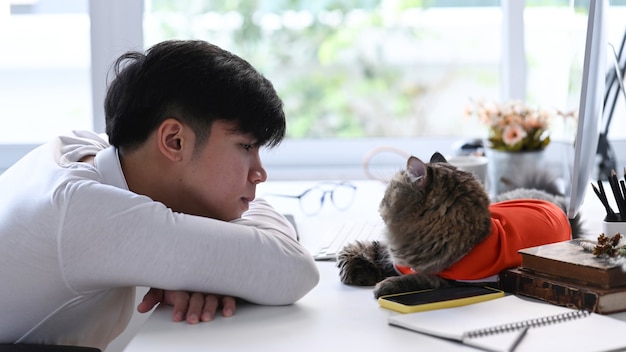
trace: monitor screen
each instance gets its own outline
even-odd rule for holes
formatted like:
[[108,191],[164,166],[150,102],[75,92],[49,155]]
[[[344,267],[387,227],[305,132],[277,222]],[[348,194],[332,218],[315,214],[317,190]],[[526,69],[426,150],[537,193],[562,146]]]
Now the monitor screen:
[[601,123],[602,119],[606,69],[606,55],[608,43],[606,37],[605,19],[608,6],[608,0],[590,0],[584,59],[581,91],[578,114],[578,119],[572,175],[570,203],[568,209],[568,218],[576,217],[584,199],[587,190],[590,186],[590,176],[594,169]]

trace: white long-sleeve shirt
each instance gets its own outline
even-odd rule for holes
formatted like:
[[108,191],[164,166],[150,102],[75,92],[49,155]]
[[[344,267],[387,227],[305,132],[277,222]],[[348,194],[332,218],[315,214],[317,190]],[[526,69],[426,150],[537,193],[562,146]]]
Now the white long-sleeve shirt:
[[[290,223],[263,200],[254,200],[241,219],[229,222],[174,212],[161,203],[129,191],[115,149],[94,133],[76,132],[36,148],[0,176],[0,343],[24,342],[92,346],[102,349],[126,327],[134,309],[134,287],[139,286],[206,292],[236,296],[257,304],[277,305],[290,304],[301,298],[317,284],[320,275],[311,256],[295,239],[295,232]],[[77,160],[95,154],[94,166]]]

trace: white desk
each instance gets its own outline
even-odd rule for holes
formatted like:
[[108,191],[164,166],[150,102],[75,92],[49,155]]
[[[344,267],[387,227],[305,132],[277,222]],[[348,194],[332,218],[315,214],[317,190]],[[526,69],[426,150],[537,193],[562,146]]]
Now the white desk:
[[387,316],[395,313],[379,308],[370,288],[360,288],[345,286],[339,280],[334,262],[320,262],[321,280],[320,284],[301,300],[292,306],[272,307],[247,305],[239,306],[235,315],[229,318],[217,317],[213,322],[194,325],[171,322],[171,308],[160,308],[155,311],[137,335],[131,342],[125,351],[311,351],[364,351],[403,350],[408,346],[419,346],[422,351],[449,351],[464,350],[463,346],[414,333],[387,325]]
[[[334,262],[317,262],[322,277],[319,285],[300,301],[291,306],[273,307],[250,305],[239,306],[235,315],[229,318],[218,316],[213,322],[194,325],[171,322],[171,307],[157,308],[128,346],[125,352],[164,351],[281,351],[370,351],[418,349],[422,351],[477,351],[458,344],[404,330],[387,324],[387,316],[395,313],[379,307],[373,296],[371,288],[350,287],[342,284],[339,279],[338,272]],[[307,246],[314,245],[316,236],[339,219],[377,215],[376,210],[385,186],[375,182],[358,182],[359,189],[354,207],[346,212],[335,212],[330,204],[326,204],[323,211],[316,217],[308,218],[296,214],[303,243]],[[602,213],[601,203],[589,191],[583,212],[588,226],[599,231]],[[272,190],[270,185],[260,188],[259,195],[271,191],[289,192],[305,189],[304,183],[289,183]],[[297,201],[284,199],[276,206],[292,213],[297,206]],[[626,312],[613,315],[622,320],[626,320]]]

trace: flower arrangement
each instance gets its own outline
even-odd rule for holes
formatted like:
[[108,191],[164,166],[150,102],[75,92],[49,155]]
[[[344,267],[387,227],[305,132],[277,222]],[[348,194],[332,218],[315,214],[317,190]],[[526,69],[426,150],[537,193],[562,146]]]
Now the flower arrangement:
[[558,112],[553,111],[546,109],[537,109],[529,107],[520,101],[513,100],[502,104],[490,102],[475,102],[467,106],[466,111],[466,115],[471,116],[477,116],[480,121],[489,127],[489,137],[490,147],[497,150],[513,152],[524,151],[532,151],[543,150],[550,142],[550,138],[548,129],[550,122]]

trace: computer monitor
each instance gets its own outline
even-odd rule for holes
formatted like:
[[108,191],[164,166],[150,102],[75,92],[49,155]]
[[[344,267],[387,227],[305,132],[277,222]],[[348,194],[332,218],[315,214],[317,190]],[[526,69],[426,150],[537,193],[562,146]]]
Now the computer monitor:
[[[622,37],[618,53],[613,45],[609,44],[610,49],[607,54],[609,57],[607,65],[609,65],[606,77],[605,97],[603,106],[604,110],[603,130],[599,134],[598,150],[597,152],[600,157],[598,171],[597,175],[599,180],[608,180],[610,175],[613,170],[617,170],[617,157],[614,149],[608,139],[611,122],[615,114],[615,110],[617,101],[619,97],[626,99],[626,91],[624,87],[623,78],[626,74],[626,31]],[[612,63],[613,69],[610,69]]]
[[581,90],[579,106],[572,175],[571,192],[567,214],[570,219],[576,217],[584,199],[587,190],[590,186],[590,175],[594,169],[603,111],[603,103],[605,86],[607,39],[605,24],[605,19],[608,8],[608,0],[591,0],[589,8]]

